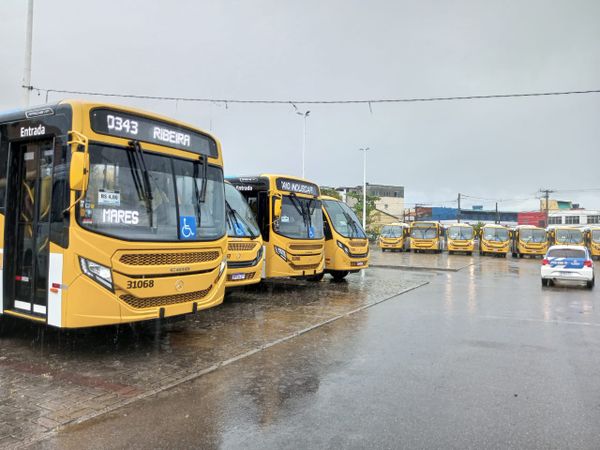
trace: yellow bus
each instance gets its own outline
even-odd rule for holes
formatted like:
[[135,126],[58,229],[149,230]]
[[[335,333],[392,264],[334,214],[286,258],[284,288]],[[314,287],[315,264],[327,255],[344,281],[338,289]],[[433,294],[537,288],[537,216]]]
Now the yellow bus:
[[416,252],[431,251],[435,253],[441,253],[443,248],[443,230],[441,225],[437,222],[416,221],[411,224],[409,233],[410,237],[410,250]]
[[579,228],[566,226],[555,226],[548,229],[549,230],[550,238],[552,245],[562,245],[585,246],[585,241],[584,230]]
[[472,255],[475,245],[475,239],[474,230],[471,225],[463,223],[456,223],[448,226],[446,230],[446,242],[448,253],[451,254],[458,252],[463,252],[468,255]]
[[408,250],[407,244],[407,240],[409,228],[407,224],[399,222],[395,222],[383,226],[380,232],[378,240],[378,245],[382,252],[385,252],[386,250],[395,251],[397,250],[404,251]]
[[509,251],[510,243],[510,230],[502,225],[492,224],[487,224],[482,227],[480,231],[479,254],[482,255],[491,255],[505,257]]
[[586,243],[590,252],[592,259],[600,259],[600,227],[591,227],[587,229],[586,228],[585,233]]
[[2,298],[0,313],[31,320],[61,328],[74,328],[123,323],[182,315],[220,304],[224,295],[227,245],[222,157],[219,142],[209,134],[185,124],[132,108],[71,100],[0,115],[0,226],[3,242]]
[[526,255],[544,257],[548,249],[548,234],[546,230],[532,225],[519,225],[512,231],[511,242],[511,249],[512,257],[521,258]]
[[261,234],[253,212],[240,192],[229,182],[225,182],[225,195],[228,239],[227,264],[227,275],[226,288],[259,283],[261,280],[261,275],[264,264],[263,251],[263,244]]
[[265,251],[265,267],[262,278],[293,277],[313,277],[322,273],[324,269],[324,235],[322,207],[318,185],[300,178],[284,175],[265,174],[253,177],[237,177],[228,179],[245,198],[253,211],[256,211],[256,218],[262,235]]
[[[345,278],[348,274],[357,272],[368,267],[369,249],[369,242],[367,236],[353,210],[340,200],[327,196],[322,196],[325,245],[325,273],[331,274],[334,280],[339,281]],[[317,280],[322,278],[322,274],[317,276]]]

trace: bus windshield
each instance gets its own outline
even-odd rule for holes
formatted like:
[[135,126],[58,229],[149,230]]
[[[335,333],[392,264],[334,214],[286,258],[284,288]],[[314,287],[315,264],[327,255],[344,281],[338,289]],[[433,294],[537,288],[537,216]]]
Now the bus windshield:
[[187,240],[213,240],[225,235],[224,183],[222,169],[210,165],[207,169],[207,178],[203,196],[203,165],[196,161],[180,159],[148,152],[136,153],[133,149],[101,145],[90,145],[90,177],[85,199],[80,202],[78,219],[81,226],[93,231],[128,240],[168,241]]
[[414,227],[411,228],[411,238],[420,239],[433,239],[438,237],[438,233],[436,225],[425,226],[424,224],[420,226]]
[[328,200],[324,200],[323,203],[325,209],[332,223],[333,228],[341,235],[348,238],[357,238],[364,239],[366,236],[358,219],[353,211],[343,202]]
[[503,242],[509,240],[509,233],[507,229],[501,228],[483,227],[483,239],[490,241]]
[[455,240],[469,240],[473,238],[473,230],[471,227],[467,227],[451,226],[448,230],[448,238]]
[[295,239],[323,239],[323,225],[322,206],[321,201],[313,198],[309,198],[299,197],[295,195],[284,195],[282,199],[282,210],[279,222],[274,224],[274,231],[284,236]]
[[600,230],[593,230],[592,233],[592,241],[598,243],[600,243]]
[[519,232],[519,239],[527,243],[542,243],[546,242],[547,238],[545,230],[537,229],[521,229]]
[[556,229],[556,241],[561,243],[568,244],[577,244],[583,242],[583,234],[581,230],[577,229]]
[[382,228],[380,235],[385,238],[399,238],[403,237],[403,232],[404,228],[400,226],[396,225],[387,225]]
[[228,236],[233,237],[247,237],[254,238],[258,237],[260,233],[254,214],[241,194],[232,184],[225,183],[225,193],[227,213],[227,226]]

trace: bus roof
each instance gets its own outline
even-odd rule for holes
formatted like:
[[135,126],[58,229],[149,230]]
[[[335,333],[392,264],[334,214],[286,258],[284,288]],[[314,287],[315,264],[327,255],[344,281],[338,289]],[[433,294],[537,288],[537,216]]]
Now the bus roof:
[[481,228],[499,228],[508,229],[508,227],[504,226],[505,225],[495,224],[486,224]]
[[447,228],[452,227],[458,227],[473,228],[473,226],[467,223],[462,223],[464,222],[458,223],[459,222],[455,223],[445,224],[446,229]]
[[[221,159],[220,143],[218,139],[210,133],[198,127],[185,122],[148,111],[124,105],[119,105],[110,103],[89,101],[77,99],[64,99],[57,102],[0,112],[0,123],[8,123],[16,121],[42,119],[45,117],[54,115],[58,111],[66,107],[72,109],[74,123],[82,114],[86,114],[93,109],[103,109],[119,111],[125,114],[129,114],[154,121],[160,122],[195,133],[203,135],[211,139],[217,144],[216,148],[217,152],[216,157],[214,154],[206,155],[212,158]],[[154,142],[146,141],[150,144],[158,145],[173,148],[184,151],[190,151],[194,152],[193,149],[179,147],[175,145],[170,145],[168,141],[159,142],[157,138]],[[99,133],[90,125],[90,131],[94,133],[118,138],[129,139],[133,136],[127,136],[108,133]],[[86,117],[85,123],[90,123],[92,118]],[[192,144],[194,143],[194,135],[190,135]]]

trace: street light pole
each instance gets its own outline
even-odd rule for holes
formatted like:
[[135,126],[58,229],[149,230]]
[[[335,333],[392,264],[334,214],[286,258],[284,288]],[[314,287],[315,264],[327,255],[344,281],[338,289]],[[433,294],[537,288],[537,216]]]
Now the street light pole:
[[366,199],[367,195],[366,188],[366,184],[367,162],[367,151],[371,148],[367,147],[365,148],[361,148],[358,150],[363,151],[363,228],[366,232]]
[[28,107],[30,101],[31,71],[32,49],[33,14],[33,0],[28,0],[27,11],[26,39],[25,48],[25,53],[24,70],[22,84],[24,90],[23,99],[24,107]]
[[307,119],[310,113],[310,110],[308,110],[305,112],[296,111],[296,115],[297,114],[303,117],[303,130],[302,151],[302,178],[305,178],[305,154],[306,150],[307,132]]

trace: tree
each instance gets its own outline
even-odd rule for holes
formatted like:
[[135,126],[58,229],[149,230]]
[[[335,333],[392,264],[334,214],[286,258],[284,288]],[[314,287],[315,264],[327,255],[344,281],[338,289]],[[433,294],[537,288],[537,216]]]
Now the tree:
[[333,197],[341,201],[342,199],[340,193],[334,189],[325,187],[320,187],[321,195]]
[[[371,196],[367,194],[366,203],[366,224],[368,229],[371,223],[371,217],[372,213],[376,210],[376,202],[380,200],[380,197],[375,196]],[[351,198],[355,200],[353,208],[358,217],[362,220],[363,208],[363,198],[362,193],[350,192],[346,195]]]

